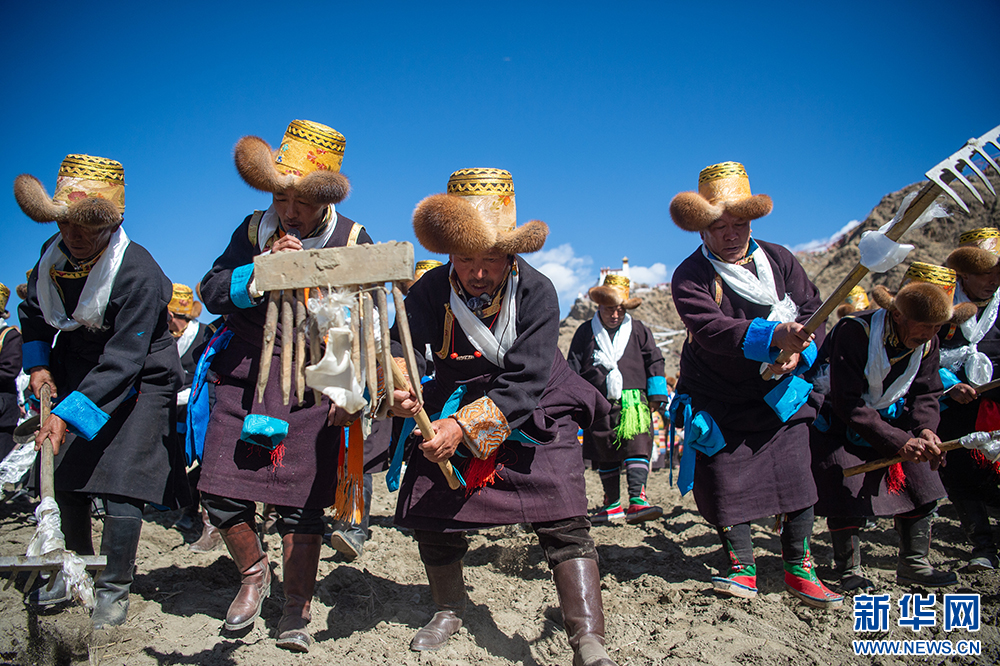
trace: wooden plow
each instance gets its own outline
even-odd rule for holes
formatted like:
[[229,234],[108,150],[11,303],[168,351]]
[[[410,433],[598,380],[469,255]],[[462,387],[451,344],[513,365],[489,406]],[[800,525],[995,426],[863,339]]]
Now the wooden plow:
[[[254,257],[254,277],[257,288],[268,295],[256,399],[261,403],[268,381],[279,319],[282,333],[280,384],[284,404],[300,404],[305,400],[306,368],[319,362],[326,331],[320,331],[317,318],[310,315],[310,302],[317,290],[322,294],[336,293],[349,296],[350,354],[357,384],[368,389],[369,399],[374,403],[379,395],[379,364],[383,370],[384,397],[372,417],[382,419],[393,405],[394,387],[404,388],[405,379],[391,356],[387,315],[388,292],[392,294],[403,357],[412,388],[419,402],[423,402],[418,370],[400,284],[412,281],[414,272],[413,246],[405,241],[276,253]],[[424,439],[431,439],[435,434],[422,408],[416,419]],[[451,462],[438,463],[452,488],[457,489],[460,485]],[[313,388],[316,402],[320,399],[319,392]]]

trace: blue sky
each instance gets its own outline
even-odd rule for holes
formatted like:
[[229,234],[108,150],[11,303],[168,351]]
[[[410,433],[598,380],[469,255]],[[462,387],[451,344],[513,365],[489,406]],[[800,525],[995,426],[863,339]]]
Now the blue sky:
[[[661,282],[699,243],[671,223],[667,204],[678,191],[696,189],[699,169],[727,159],[745,163],[754,192],[772,195],[775,212],[754,224],[755,235],[792,246],[830,235],[852,220],[863,219],[885,194],[922,179],[925,170],[1000,122],[995,31],[1000,22],[1000,2],[975,0],[953,5],[919,2],[760,3],[330,3],[5,3],[0,76],[6,94],[0,113],[6,156],[0,167],[0,181],[10,184],[18,173],[33,173],[52,194],[60,161],[68,153],[87,153],[120,160],[126,170],[126,231],[154,254],[171,280],[193,285],[203,276],[243,217],[271,200],[241,182],[230,154],[240,135],[255,134],[276,146],[290,120],[300,117],[333,126],[348,139],[343,169],[354,189],[338,210],[366,226],[376,241],[413,239],[411,210],[422,197],[443,191],[450,172],[462,167],[499,166],[513,173],[520,221],[544,219],[551,230],[545,250],[527,259],[553,277],[565,313],[576,294],[594,284],[599,270],[628,256],[635,275]],[[25,218],[8,190],[0,200],[0,231],[11,247],[0,267],[0,282],[14,287],[38,258],[39,246],[56,229]],[[432,256],[417,246],[417,259]]]

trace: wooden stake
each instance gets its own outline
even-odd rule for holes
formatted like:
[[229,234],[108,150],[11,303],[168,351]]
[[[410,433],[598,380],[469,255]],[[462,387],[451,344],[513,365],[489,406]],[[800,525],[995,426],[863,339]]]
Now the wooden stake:
[[281,359],[281,387],[283,404],[288,405],[291,398],[292,389],[291,385],[293,352],[294,346],[294,325],[293,304],[294,292],[290,290],[282,290],[281,318],[282,336]]
[[[310,343],[310,360],[312,365],[319,363],[321,359],[321,354],[320,333],[317,324],[315,320],[309,323]],[[321,391],[313,389],[314,404],[319,405],[323,395]]]
[[419,372],[416,362],[411,333],[409,329],[403,295],[397,284],[393,283],[392,289],[396,313],[396,320],[404,355],[407,372],[412,379],[411,383],[412,389],[419,402],[423,403]]
[[275,341],[278,317],[279,303],[281,292],[277,291],[270,291],[268,296],[261,354],[257,387],[257,402],[262,403],[269,376]]
[[362,291],[361,295],[364,313],[362,326],[365,348],[365,355],[366,377],[370,403],[374,403],[378,396],[377,359],[375,337],[375,327],[373,301],[371,295],[366,291]]
[[295,293],[295,388],[297,404],[301,405],[304,401],[306,386],[305,378],[306,356],[306,290],[298,288]]
[[360,309],[356,297],[352,302],[350,309],[351,351],[351,358],[355,373],[355,378],[361,385],[363,379],[360,358]]
[[395,364],[392,359],[388,321],[387,302],[384,285],[379,285],[376,289],[376,302],[379,312],[381,348],[381,360],[383,367],[383,373],[386,392],[386,397],[377,416],[383,418],[394,405],[394,377],[390,367]]

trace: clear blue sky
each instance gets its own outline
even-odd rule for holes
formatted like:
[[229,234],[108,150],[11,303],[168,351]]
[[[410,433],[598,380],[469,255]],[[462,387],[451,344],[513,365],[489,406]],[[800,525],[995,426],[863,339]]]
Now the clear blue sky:
[[[338,209],[367,227],[375,241],[413,239],[412,208],[423,196],[442,191],[452,170],[475,166],[503,167],[513,173],[520,221],[542,219],[552,228],[543,254],[527,257],[554,277],[565,312],[577,292],[593,285],[601,266],[617,266],[625,254],[642,275],[664,280],[699,241],[671,224],[667,207],[674,193],[695,188],[701,167],[731,159],[746,164],[754,192],[771,194],[775,212],[754,224],[755,235],[792,246],[830,235],[852,220],[863,219],[883,195],[923,178],[923,173],[963,144],[1000,123],[996,30],[1000,20],[997,0],[828,3],[333,3],[63,3],[5,3],[0,117],[6,156],[0,169],[8,194],[0,199],[0,231],[7,244],[0,280],[13,288],[37,260],[40,245],[57,228],[32,222],[21,212],[8,188],[18,173],[32,173],[53,193],[59,163],[67,153],[87,153],[120,160],[126,170],[126,231],[149,249],[172,280],[192,285],[202,277],[244,216],[271,200],[246,186],[233,168],[231,150],[240,135],[255,134],[276,146],[289,120],[303,118],[333,126],[348,139],[343,171],[353,182],[353,195]],[[417,246],[417,259],[432,256]]]

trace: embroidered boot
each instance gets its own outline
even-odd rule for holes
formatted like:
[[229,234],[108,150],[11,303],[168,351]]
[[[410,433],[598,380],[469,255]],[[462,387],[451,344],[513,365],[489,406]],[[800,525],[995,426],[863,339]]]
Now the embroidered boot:
[[753,599],[757,596],[756,577],[756,569],[753,554],[749,522],[727,527],[716,527],[730,561],[729,572],[724,576],[716,576],[712,578],[713,587],[715,591],[721,594],[748,599]]
[[467,604],[467,597],[463,575],[462,561],[459,560],[451,564],[442,566],[432,566],[425,564],[427,574],[433,599],[438,610],[427,625],[420,629],[411,641],[410,649],[414,651],[436,650],[443,646],[451,636],[461,628],[463,615]]
[[244,522],[227,529],[220,530],[230,554],[242,577],[240,589],[227,611],[225,628],[230,631],[237,631],[253,624],[260,613],[264,599],[270,594],[271,574],[268,561],[255,529]]
[[600,585],[600,575],[597,562],[588,558],[575,558],[557,564],[552,570],[562,611],[564,627],[574,654],[573,666],[615,666],[605,648],[605,626]]
[[930,587],[940,587],[958,584],[958,578],[955,573],[936,570],[930,563],[928,559],[930,549],[932,513],[917,517],[895,516],[895,527],[900,537],[900,547],[896,574],[897,583],[904,585],[918,585]]
[[283,556],[283,564],[282,571],[285,600],[282,616],[278,624],[276,646],[298,652],[307,652],[313,641],[307,630],[311,617],[310,608],[315,586],[323,535],[297,534],[287,534],[282,538]]
[[828,589],[815,573],[815,565],[811,555],[809,541],[814,521],[813,507],[789,513],[781,525],[782,554],[785,574],[784,579],[786,590],[803,601],[807,605],[823,609],[837,608],[843,605],[844,597]]

